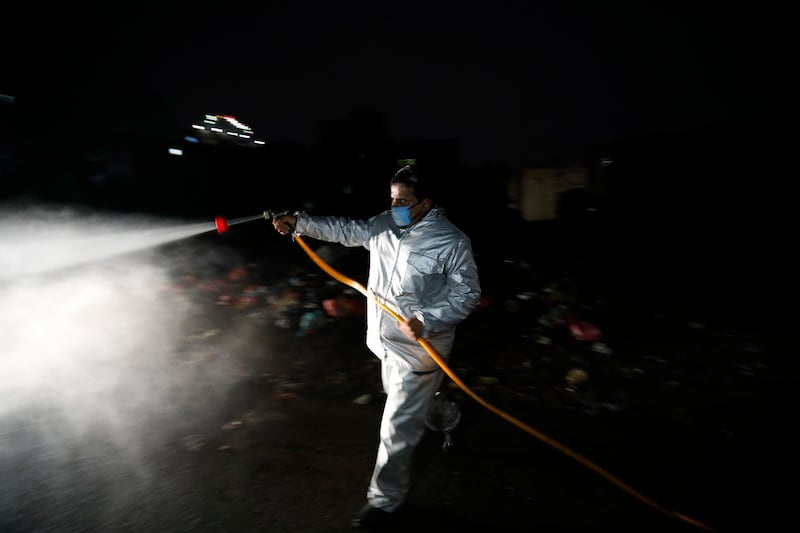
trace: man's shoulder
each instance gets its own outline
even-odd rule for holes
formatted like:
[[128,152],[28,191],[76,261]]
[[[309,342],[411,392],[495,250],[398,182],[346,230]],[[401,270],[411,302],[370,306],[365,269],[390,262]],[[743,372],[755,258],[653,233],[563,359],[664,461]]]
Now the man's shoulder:
[[455,238],[467,238],[467,234],[448,217],[445,214],[436,218],[432,222],[432,226],[439,231],[449,233]]
[[448,253],[469,243],[471,241],[465,232],[464,232],[449,220],[445,218],[434,221],[420,236],[419,246]]

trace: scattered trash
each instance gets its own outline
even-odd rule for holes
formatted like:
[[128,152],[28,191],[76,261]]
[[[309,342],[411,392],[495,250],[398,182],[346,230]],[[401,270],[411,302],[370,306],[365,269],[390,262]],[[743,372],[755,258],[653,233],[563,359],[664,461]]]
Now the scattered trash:
[[363,316],[366,311],[366,302],[364,296],[347,291],[333,298],[324,299],[322,303],[323,310],[327,316],[338,319],[350,317]]
[[591,349],[594,352],[606,355],[612,354],[613,350],[604,343],[600,342],[596,342],[592,344]]
[[277,391],[273,393],[273,399],[280,401],[285,401],[294,400],[300,397],[296,392],[281,390],[283,391]]
[[372,399],[372,394],[368,393],[359,396],[353,400],[353,403],[360,405],[365,405],[369,404]]
[[221,330],[216,328],[207,330],[200,334],[187,336],[190,339],[205,339],[219,335],[221,332]]
[[567,324],[570,331],[574,338],[579,341],[587,341],[594,342],[599,341],[602,337],[602,332],[594,325],[584,320],[577,319],[571,316],[567,317]]
[[189,451],[197,451],[205,447],[208,442],[208,438],[204,435],[200,434],[192,434],[186,436],[181,439],[181,443],[184,448]]
[[552,328],[565,325],[567,322],[570,315],[568,308],[563,305],[558,305],[553,307],[543,314],[537,319],[537,323],[541,326],[547,328]]
[[287,316],[279,316],[274,323],[275,326],[282,329],[291,329],[293,325],[291,318]]
[[[583,301],[573,281],[568,279],[530,288],[531,280],[538,280],[527,264],[525,273],[510,291],[482,292],[480,309],[487,310],[483,316],[496,317],[500,329],[464,328],[459,339],[467,347],[464,365],[453,370],[477,392],[509,392],[541,409],[568,409],[585,414],[611,416],[636,404],[636,397],[624,392],[626,383],[637,391],[654,390],[676,400],[701,382],[704,387],[712,381],[728,384],[742,375],[750,380],[766,377],[771,368],[751,356],[765,353],[755,341],[732,334],[713,334],[705,324],[683,318],[673,321],[670,314],[638,308],[611,315],[606,301],[594,298]],[[335,321],[365,315],[367,300],[356,291],[301,269],[281,269],[280,279],[267,285],[254,277],[254,268],[235,268],[215,279],[204,280],[195,273],[181,277],[175,289],[203,298],[219,316],[247,317],[247,328],[269,333],[296,348],[281,352],[279,363],[261,382],[269,409],[260,408],[220,426],[227,432],[285,415],[286,408],[273,402],[301,399],[301,382],[292,382],[299,377],[318,386],[358,391],[362,384],[355,381],[372,372],[337,367],[349,360],[329,356],[336,349],[323,337],[324,329]],[[202,322],[192,324],[198,333],[182,337],[195,343],[186,361],[194,364],[229,360],[227,340],[233,330],[211,326],[198,311],[194,311]],[[693,367],[692,373],[681,373],[683,361],[698,361],[696,350],[702,349],[705,356],[712,340],[720,340],[719,349],[732,356],[723,360],[727,375],[711,374],[704,367]],[[446,421],[448,415],[458,423],[460,412],[457,405],[442,398],[434,404],[425,426],[445,434],[444,450],[454,446]],[[628,351],[625,327],[639,336],[642,313],[659,328],[650,331],[652,343],[645,352]],[[670,352],[672,339],[665,327],[674,328],[677,340],[689,337],[693,342],[685,353]],[[208,437],[199,434],[183,437],[182,447],[194,451],[209,445]],[[499,355],[494,362],[469,363],[472,348],[477,355],[489,347]],[[608,345],[609,331],[622,340],[615,357],[602,357],[616,352]],[[372,404],[375,394],[367,393],[353,398],[354,405]],[[457,398],[461,389],[449,380],[442,388]],[[333,366],[320,367],[318,375],[310,375],[318,361]],[[499,344],[487,344],[490,337]],[[501,332],[494,337],[486,332]],[[353,339],[361,345],[361,336]]]
[[569,370],[565,376],[565,380],[570,387],[574,387],[583,383],[587,381],[589,376],[585,370],[578,368],[574,368]]
[[224,431],[229,431],[237,429],[241,427],[243,423],[239,420],[235,420],[226,423],[220,428]]
[[321,309],[306,310],[301,316],[296,334],[298,336],[312,335],[318,332],[325,324],[325,315]]
[[435,396],[426,421],[426,427],[433,431],[444,433],[444,440],[442,446],[443,451],[448,451],[453,447],[452,432],[457,427],[461,420],[461,413],[457,404],[449,399],[439,391]]

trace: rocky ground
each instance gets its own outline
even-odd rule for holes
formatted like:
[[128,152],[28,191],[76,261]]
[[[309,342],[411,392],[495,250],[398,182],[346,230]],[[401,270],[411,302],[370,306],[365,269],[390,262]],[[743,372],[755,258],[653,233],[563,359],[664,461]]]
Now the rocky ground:
[[[789,515],[797,440],[797,419],[793,400],[798,377],[788,334],[746,315],[706,306],[663,304],[640,297],[587,290],[580,280],[523,260],[483,259],[486,291],[482,307],[462,325],[449,368],[473,394],[532,430],[532,434],[484,406],[450,379],[443,390],[463,415],[447,449],[443,433],[429,431],[419,449],[409,504],[396,530],[565,531],[776,531]],[[64,420],[43,404],[3,421],[0,433],[11,453],[3,454],[0,530],[4,532],[65,531],[350,532],[349,520],[362,504],[375,453],[381,405],[377,360],[366,351],[358,297],[325,276],[296,248],[280,258],[246,257],[238,268],[176,276],[175,291],[192,295],[191,315],[171,364],[192,377],[193,387],[174,392],[156,413],[150,412],[123,441],[98,427],[55,443],[40,438],[42,426],[57,434]],[[355,277],[363,274],[362,256],[320,248],[340,271]],[[153,379],[150,367],[132,368],[130,379]],[[569,329],[574,319],[583,320],[582,329]]]

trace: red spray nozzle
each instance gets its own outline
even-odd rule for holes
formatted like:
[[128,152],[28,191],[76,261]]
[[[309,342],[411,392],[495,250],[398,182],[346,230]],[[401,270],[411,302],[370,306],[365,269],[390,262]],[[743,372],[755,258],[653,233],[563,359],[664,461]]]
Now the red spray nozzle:
[[219,233],[224,233],[228,230],[229,226],[227,219],[221,216],[215,217],[215,222],[216,228]]
[[215,217],[215,224],[216,228],[219,233],[225,233],[229,228],[231,226],[254,220],[263,220],[267,217],[267,212],[258,215],[239,218],[228,220],[227,218],[220,216]]

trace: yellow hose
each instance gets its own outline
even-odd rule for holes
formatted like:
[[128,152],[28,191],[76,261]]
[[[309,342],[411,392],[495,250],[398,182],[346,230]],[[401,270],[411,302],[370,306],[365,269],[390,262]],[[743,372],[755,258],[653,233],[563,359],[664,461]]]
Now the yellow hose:
[[[688,523],[705,531],[715,531],[710,527],[697,520],[667,508],[661,505],[637,491],[629,485],[585,457],[492,405],[479,396],[470,389],[454,374],[427,340],[419,337],[417,340],[445,373],[461,389],[481,405],[490,411],[550,446],[572,458],[603,477],[630,495],[660,512]],[[354,280],[345,276],[334,269],[324,261],[303,241],[302,237],[295,235],[293,238],[319,267],[336,280],[356,290],[366,297],[371,298],[384,310],[400,322],[405,322],[404,318],[380,301],[362,285]]]

